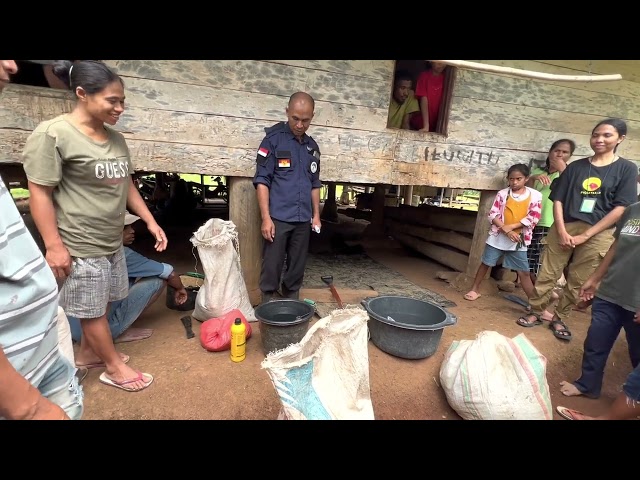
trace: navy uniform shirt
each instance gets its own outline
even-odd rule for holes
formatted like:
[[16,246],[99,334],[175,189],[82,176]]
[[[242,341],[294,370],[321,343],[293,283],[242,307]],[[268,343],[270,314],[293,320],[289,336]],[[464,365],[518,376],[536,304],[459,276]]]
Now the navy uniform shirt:
[[296,139],[287,122],[281,122],[265,129],[266,135],[258,148],[256,171],[253,182],[255,186],[262,183],[269,188],[269,210],[271,218],[283,222],[311,222],[313,214],[311,195],[312,189],[320,188],[320,152],[317,143],[305,133],[301,143]]

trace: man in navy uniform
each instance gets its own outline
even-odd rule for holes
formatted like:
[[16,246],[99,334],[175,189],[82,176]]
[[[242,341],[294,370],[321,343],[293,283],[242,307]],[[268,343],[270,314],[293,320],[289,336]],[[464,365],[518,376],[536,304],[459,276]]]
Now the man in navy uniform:
[[[311,231],[319,233],[321,226],[319,207],[320,191],[320,153],[318,145],[306,132],[314,115],[315,102],[308,93],[298,92],[290,97],[286,111],[288,122],[280,122],[264,130],[266,134],[258,149],[256,171],[253,182],[255,187],[262,220],[261,232],[264,240],[262,269],[259,283],[263,302],[268,302],[279,289],[282,275],[282,297],[298,299],[303,280]],[[286,254],[286,271],[282,274]]]

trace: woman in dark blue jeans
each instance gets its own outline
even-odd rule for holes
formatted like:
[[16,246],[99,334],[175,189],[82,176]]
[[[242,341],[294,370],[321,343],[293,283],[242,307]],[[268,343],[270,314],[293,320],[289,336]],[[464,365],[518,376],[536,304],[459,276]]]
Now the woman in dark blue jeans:
[[[594,399],[600,396],[606,361],[622,327],[625,331],[631,363],[634,369],[640,364],[640,285],[638,274],[640,270],[640,202],[627,207],[617,225],[613,235],[615,240],[601,263],[580,289],[580,298],[584,301],[593,300],[592,309],[592,320],[585,340],[581,374],[580,378],[572,383],[561,382],[561,392],[567,396],[583,395]],[[640,381],[634,380],[634,375],[640,377],[640,372],[630,375],[626,385],[630,392],[623,390],[634,404],[640,397]]]

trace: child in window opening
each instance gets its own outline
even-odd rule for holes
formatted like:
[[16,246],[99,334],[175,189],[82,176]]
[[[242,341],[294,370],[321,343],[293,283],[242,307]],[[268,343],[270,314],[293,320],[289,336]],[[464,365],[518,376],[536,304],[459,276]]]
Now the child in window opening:
[[437,61],[427,62],[429,68],[420,74],[416,83],[415,96],[419,103],[420,111],[412,115],[410,125],[412,130],[417,130],[423,132],[435,132],[438,125],[438,118],[443,94],[445,75],[447,67],[445,63]]
[[387,128],[410,129],[410,123],[411,115],[421,111],[412,89],[412,79],[410,74],[406,71],[401,70],[396,73],[394,80],[394,89],[390,103]]

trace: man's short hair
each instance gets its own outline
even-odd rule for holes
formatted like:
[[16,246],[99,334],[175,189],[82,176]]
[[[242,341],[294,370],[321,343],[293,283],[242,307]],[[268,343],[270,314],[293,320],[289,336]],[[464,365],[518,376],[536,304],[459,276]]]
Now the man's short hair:
[[409,81],[413,83],[413,79],[411,74],[406,70],[398,70],[395,74],[394,81],[394,85],[397,85],[399,82],[404,81]]

